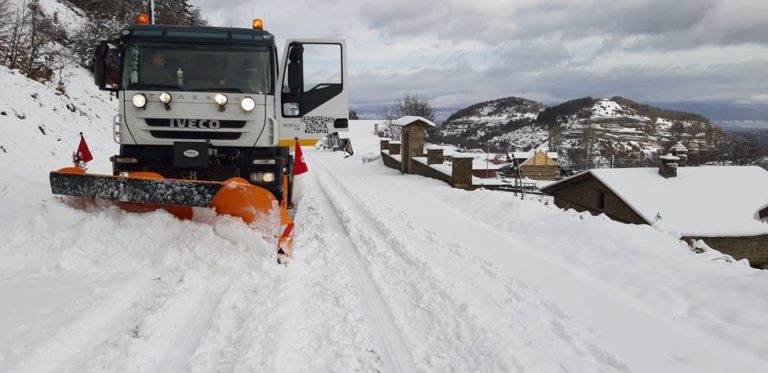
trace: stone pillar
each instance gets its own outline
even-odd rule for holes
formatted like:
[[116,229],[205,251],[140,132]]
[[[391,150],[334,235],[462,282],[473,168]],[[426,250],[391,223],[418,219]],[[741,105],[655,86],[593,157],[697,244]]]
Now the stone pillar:
[[380,151],[389,150],[389,143],[391,139],[387,138],[380,138]]
[[443,149],[441,148],[430,148],[428,149],[427,150],[427,161],[428,165],[436,164],[440,164],[444,163]]
[[672,178],[677,177],[677,172],[679,157],[674,156],[670,154],[659,157],[660,161],[659,174],[665,178]]
[[410,164],[413,157],[424,157],[424,151],[425,127],[419,121],[405,126],[401,127],[403,144],[402,145],[402,157],[403,163],[402,171],[405,173],[413,173]]
[[400,154],[401,150],[401,142],[399,141],[389,141],[389,154],[392,155],[396,155]]
[[454,154],[452,164],[452,179],[454,188],[470,189],[472,185],[472,163],[474,158],[472,155]]

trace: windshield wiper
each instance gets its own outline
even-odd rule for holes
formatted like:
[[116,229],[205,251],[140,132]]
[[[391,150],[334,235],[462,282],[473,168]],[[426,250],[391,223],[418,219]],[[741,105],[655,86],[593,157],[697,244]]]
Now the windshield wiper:
[[226,92],[243,93],[241,89],[237,88],[228,88],[216,87],[214,88],[202,88],[190,90],[191,91],[196,91],[215,92]]
[[132,90],[139,89],[177,89],[181,90],[179,89],[183,88],[177,85],[157,84],[133,84],[128,87]]

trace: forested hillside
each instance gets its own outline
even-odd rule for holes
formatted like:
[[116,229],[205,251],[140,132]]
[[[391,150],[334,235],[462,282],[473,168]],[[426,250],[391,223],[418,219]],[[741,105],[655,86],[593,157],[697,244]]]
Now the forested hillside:
[[[62,92],[66,89],[67,67],[78,65],[89,68],[93,51],[99,41],[114,37],[127,25],[133,22],[139,12],[146,11],[147,0],[123,0],[119,1],[97,0],[0,0],[0,64],[19,71],[28,77],[41,82],[52,82]],[[155,8],[158,22],[165,24],[200,25],[207,23],[198,9],[187,0],[157,0]]]

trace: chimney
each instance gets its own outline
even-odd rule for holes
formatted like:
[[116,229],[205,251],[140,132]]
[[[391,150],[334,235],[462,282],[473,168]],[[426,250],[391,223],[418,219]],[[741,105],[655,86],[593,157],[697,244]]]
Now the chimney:
[[678,163],[680,160],[680,158],[669,153],[659,157],[660,161],[659,174],[665,178],[673,178],[677,176]]
[[687,166],[687,161],[688,157],[687,155],[688,149],[680,142],[678,142],[670,148],[672,155],[677,157],[680,159],[678,163],[681,168]]

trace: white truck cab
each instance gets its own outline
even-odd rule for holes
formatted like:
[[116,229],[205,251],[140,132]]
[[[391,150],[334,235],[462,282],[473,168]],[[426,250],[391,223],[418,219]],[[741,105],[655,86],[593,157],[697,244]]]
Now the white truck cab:
[[290,149],[297,141],[302,145],[311,145],[328,134],[348,130],[348,97],[346,47],[344,40],[287,40],[282,59],[278,59],[274,36],[262,29],[150,25],[132,25],[121,32],[120,39],[103,42],[96,48],[95,79],[99,88],[117,93],[120,113],[114,118],[114,139],[120,146],[120,153],[112,157],[114,174],[139,171],[159,173],[166,178],[196,180],[220,181],[239,176],[270,191],[279,199],[284,188],[282,175],[292,173]]

